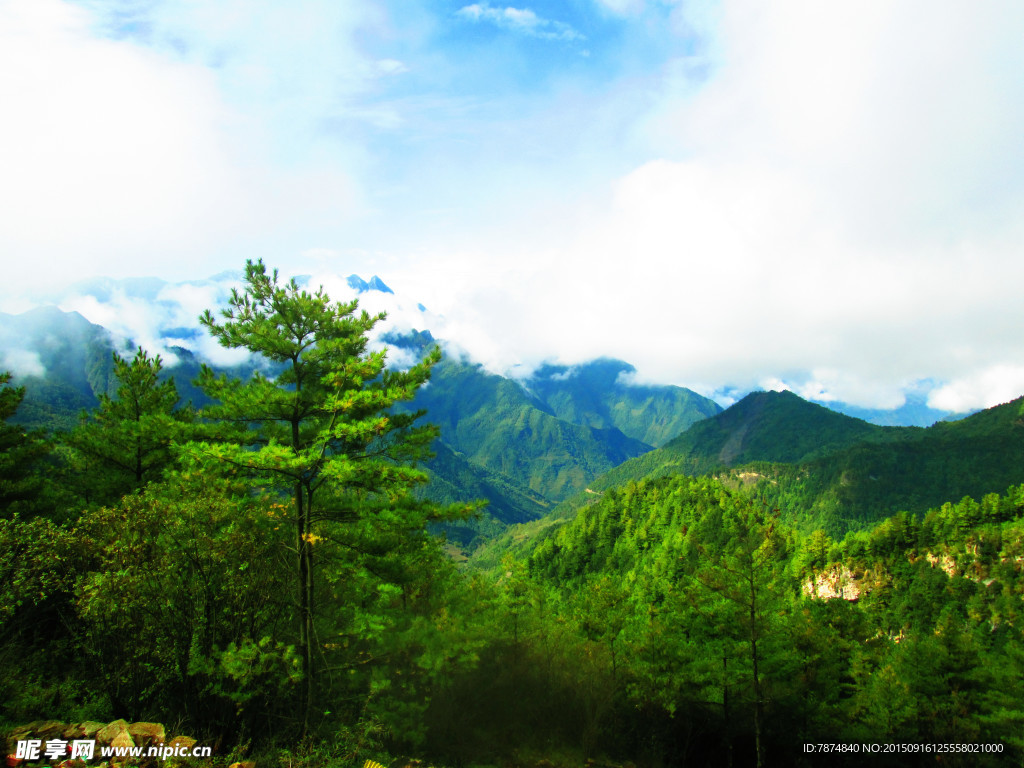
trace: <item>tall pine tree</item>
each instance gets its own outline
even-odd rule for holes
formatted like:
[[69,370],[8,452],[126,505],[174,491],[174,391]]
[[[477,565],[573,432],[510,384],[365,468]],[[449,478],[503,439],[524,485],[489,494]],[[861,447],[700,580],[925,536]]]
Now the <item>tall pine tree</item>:
[[[421,414],[391,410],[397,402],[411,400],[441,356],[436,347],[422,362],[403,372],[385,367],[385,350],[369,352],[369,333],[384,316],[357,312],[357,302],[335,303],[320,289],[313,293],[302,290],[294,280],[280,285],[276,269],[270,274],[261,260],[246,264],[244,291],[234,290],[220,320],[207,310],[200,321],[224,347],[246,349],[268,362],[270,376],[257,371],[246,381],[219,376],[205,366],[196,381],[217,404],[204,410],[204,416],[223,425],[222,440],[191,443],[186,450],[205,469],[226,468],[290,498],[288,513],[294,533],[294,564],[296,620],[304,680],[300,710],[303,733],[308,732],[317,698],[318,665],[316,568],[321,560],[313,555],[325,540],[358,555],[382,555],[400,545],[400,531],[420,531],[439,511],[408,493],[426,477],[413,463],[426,455],[437,430],[414,423]],[[365,520],[375,532],[356,541],[346,538],[346,527]],[[323,580],[329,592],[336,573]]]

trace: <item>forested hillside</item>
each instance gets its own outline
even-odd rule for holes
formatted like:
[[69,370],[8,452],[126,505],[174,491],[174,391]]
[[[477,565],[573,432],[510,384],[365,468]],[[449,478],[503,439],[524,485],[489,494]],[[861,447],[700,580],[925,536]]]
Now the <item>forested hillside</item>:
[[[679,387],[635,385],[621,378],[634,370],[620,361],[600,360],[571,369],[546,366],[525,382],[488,373],[480,366],[451,355],[436,367],[430,388],[421,391],[407,409],[425,408],[442,428],[433,458],[425,463],[431,479],[420,495],[443,503],[462,498],[485,499],[489,504],[480,519],[446,527],[449,536],[466,548],[503,529],[505,524],[535,519],[609,469],[654,448],[645,438],[660,443],[720,408],[711,400]],[[129,356],[136,350],[131,341],[116,337],[78,315],[52,307],[5,318],[0,345],[10,357],[15,349],[30,350],[33,363],[17,380],[26,392],[14,420],[43,430],[68,429],[76,424],[82,411],[97,408],[101,397],[115,391],[111,353]],[[163,380],[173,379],[182,406],[203,407],[212,404],[209,395],[195,382],[205,361],[193,350],[173,346],[159,373]],[[76,287],[100,302],[119,292],[152,301],[168,286],[161,281],[96,281]],[[436,344],[428,330],[384,334],[384,338],[400,354],[421,356]],[[249,357],[239,364],[214,366],[221,373],[244,379],[257,370],[274,376],[280,363]],[[196,329],[176,328],[161,331],[170,340],[181,336],[195,343]],[[370,284],[352,275],[348,284],[370,291]],[[378,290],[391,291],[377,278]]]
[[601,359],[574,367],[547,364],[540,367],[523,385],[547,406],[558,418],[577,424],[599,428],[614,427],[628,436],[654,447],[661,446],[697,422],[722,411],[714,401],[681,387],[644,385],[630,381],[636,370],[625,362],[609,359]]
[[1024,481],[1024,398],[988,409],[958,421],[937,423],[929,428],[882,427],[836,413],[786,392],[752,393],[722,413],[699,422],[665,446],[624,463],[589,484],[593,490],[603,490],[650,476],[715,474],[731,478],[731,482],[757,486],[757,493],[766,505],[786,510],[788,521],[806,532],[820,528],[835,536],[871,524],[902,510],[921,513],[948,500],[1000,491]]
[[[693,427],[653,455],[677,457],[637,481],[592,480],[599,468],[647,446],[614,426],[619,368],[610,362],[572,375],[600,378],[614,390],[609,399],[564,389],[568,371],[551,373],[543,394],[442,355],[421,333],[418,363],[392,370],[369,336],[380,319],[249,262],[244,287],[220,314],[204,313],[200,322],[218,343],[254,354],[244,372],[197,365],[190,385],[202,398],[188,406],[158,356],[110,354],[106,390],[95,384],[96,404],[65,429],[30,431],[16,421],[27,394],[4,373],[0,390],[0,725],[124,719],[174,722],[218,746],[219,763],[255,756],[262,764],[346,766],[410,755],[449,766],[712,765],[935,765],[1015,765],[1024,760],[1024,502],[1021,400],[926,430],[890,430],[832,413],[787,394],[759,393]],[[685,393],[638,390],[631,414],[657,420],[670,402],[692,403]],[[451,545],[488,540],[484,555],[466,563]],[[844,751],[815,755],[804,744],[846,744]],[[478,496],[493,499],[489,517],[479,517]],[[554,510],[550,499],[585,490]],[[873,746],[890,745],[895,752],[864,755]]]
[[[539,545],[528,561],[529,573],[582,610],[581,627],[602,657],[611,697],[620,696],[622,711],[606,714],[610,723],[638,710],[646,713],[643,731],[701,764],[722,755],[722,763],[753,764],[757,750],[780,764],[799,759],[792,734],[807,742],[914,742],[993,741],[1020,750],[1024,715],[1024,653],[1021,599],[1024,589],[1020,560],[1024,487],[932,510],[923,519],[905,514],[836,543],[820,532],[804,537],[783,522],[781,513],[711,479],[676,477],[634,483],[612,490]],[[1003,755],[942,756],[943,765],[1002,764]],[[865,765],[864,756],[832,756],[828,760]],[[904,755],[892,764],[918,763]]]
[[913,428],[880,427],[803,400],[791,392],[753,392],[724,411],[694,425],[659,449],[622,465],[595,483],[594,488],[608,487],[654,474],[683,473],[695,476],[756,461],[795,463],[830,454],[860,442],[911,439],[920,431]]

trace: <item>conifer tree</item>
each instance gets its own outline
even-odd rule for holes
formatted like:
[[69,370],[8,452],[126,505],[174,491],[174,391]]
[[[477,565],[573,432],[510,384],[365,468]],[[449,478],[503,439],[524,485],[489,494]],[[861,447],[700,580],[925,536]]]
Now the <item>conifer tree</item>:
[[114,374],[118,382],[116,396],[100,395],[100,405],[90,414],[83,414],[81,424],[65,437],[66,442],[85,459],[85,469],[79,485],[87,500],[103,504],[116,502],[125,495],[160,477],[165,469],[173,462],[172,444],[185,436],[185,426],[193,420],[192,408],[177,408],[179,398],[173,378],[161,381],[162,362],[159,355],[150,357],[140,346],[131,362],[113,353]]
[[0,515],[9,516],[17,512],[36,513],[42,504],[41,496],[44,484],[37,470],[40,463],[49,450],[45,441],[39,436],[26,430],[19,425],[7,423],[15,414],[25,395],[24,387],[10,387],[11,376],[10,372],[1,372],[0,377]]
[[[314,294],[301,289],[294,279],[281,285],[276,270],[269,274],[262,261],[247,262],[244,290],[234,290],[220,320],[207,310],[200,321],[224,347],[245,349],[263,358],[272,374],[255,373],[246,381],[219,376],[205,366],[196,381],[216,403],[202,414],[222,425],[221,440],[191,443],[185,451],[205,469],[226,468],[290,498],[290,524],[293,528],[298,642],[304,678],[300,710],[303,733],[308,732],[317,689],[316,593],[315,550],[326,539],[356,552],[382,554],[400,545],[401,531],[419,530],[440,511],[408,493],[426,477],[413,463],[426,455],[437,430],[414,424],[421,413],[392,412],[393,404],[411,399],[441,355],[436,348],[420,363],[403,372],[385,368],[385,350],[368,351],[369,333],[384,316],[357,312],[357,302],[335,303],[319,288]],[[343,525],[369,519],[377,532],[357,542],[344,540]]]
[[[762,523],[751,510],[737,510],[739,514],[724,518],[731,540],[717,557],[713,549],[704,551],[699,569],[693,574],[692,584],[705,592],[701,599],[715,606],[708,613],[719,632],[731,624],[735,645],[743,647],[742,661],[745,666],[752,699],[756,762],[758,768],[765,764],[765,713],[769,664],[779,665],[782,659],[769,657],[779,615],[784,613],[781,603],[785,591],[778,582],[782,562],[784,558],[783,543],[775,534],[773,523]],[[723,654],[723,696],[729,680],[727,655]]]

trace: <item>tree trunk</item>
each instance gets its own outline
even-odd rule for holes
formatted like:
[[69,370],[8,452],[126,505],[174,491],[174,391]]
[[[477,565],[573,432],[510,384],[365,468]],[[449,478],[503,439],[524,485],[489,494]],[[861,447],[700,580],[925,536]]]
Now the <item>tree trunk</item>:
[[755,580],[755,571],[752,562],[749,580],[750,590],[749,616],[750,620],[750,639],[753,685],[755,702],[754,719],[757,768],[762,768],[764,764],[763,755],[762,730],[762,695],[759,677],[757,643],[758,637],[756,619],[756,606],[757,590]]
[[299,640],[303,677],[303,692],[300,710],[303,738],[307,736],[309,731],[309,722],[313,701],[313,681],[312,646],[310,590],[310,574],[308,511],[301,482],[298,482],[295,489],[297,536],[299,619]]

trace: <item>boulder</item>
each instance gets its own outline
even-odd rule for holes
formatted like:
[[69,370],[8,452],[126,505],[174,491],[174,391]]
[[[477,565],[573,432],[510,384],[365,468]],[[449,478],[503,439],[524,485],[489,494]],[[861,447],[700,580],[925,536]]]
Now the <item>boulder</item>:
[[121,732],[127,733],[129,725],[125,720],[119,719],[108,724],[96,732],[95,737],[96,741],[101,745],[106,746],[114,746],[113,741]]
[[186,736],[177,736],[166,744],[170,747],[179,747],[183,750],[190,750],[197,744],[197,740]]
[[162,745],[166,739],[166,732],[164,727],[161,723],[143,722],[139,722],[130,724],[127,731],[134,741],[136,745],[141,746],[149,747]]
[[68,725],[63,732],[62,736],[66,739],[94,739],[97,732],[105,727],[105,723],[94,721],[85,721],[78,723],[73,723]]
[[129,748],[137,746],[134,740],[127,730],[125,730],[117,733],[110,742],[110,746],[116,748]]
[[104,723],[96,721],[86,721],[81,724],[83,732],[83,738],[88,739],[95,739],[97,734],[105,725]]
[[64,722],[50,720],[52,721],[45,721],[35,727],[34,730],[35,737],[45,741],[60,738],[67,726]]

